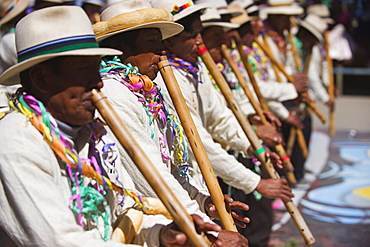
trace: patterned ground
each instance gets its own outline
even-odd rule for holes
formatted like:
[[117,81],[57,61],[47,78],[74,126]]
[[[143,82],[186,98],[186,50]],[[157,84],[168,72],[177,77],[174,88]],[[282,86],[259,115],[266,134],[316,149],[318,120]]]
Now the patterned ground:
[[[341,132],[331,139],[325,134],[321,132],[314,132],[311,143],[310,156],[306,163],[308,184],[300,186],[294,190],[296,196],[295,203],[298,204],[301,212],[316,239],[316,243],[311,246],[326,247],[357,247],[370,246],[370,134],[361,134]],[[269,245],[274,246],[305,246],[303,241],[291,218],[285,213],[282,207],[275,212],[275,219],[274,232]]]

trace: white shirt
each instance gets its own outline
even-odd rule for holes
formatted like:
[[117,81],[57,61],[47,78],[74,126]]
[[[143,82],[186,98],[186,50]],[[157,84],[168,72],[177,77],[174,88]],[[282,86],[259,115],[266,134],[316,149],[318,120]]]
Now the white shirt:
[[[250,144],[248,140],[232,112],[227,106],[224,98],[214,88],[203,63],[200,63],[198,78],[202,83],[196,82],[191,74],[179,69],[174,69],[174,73],[194,122],[196,126],[209,158],[215,172],[219,176],[228,184],[249,193],[255,190],[260,180],[259,176],[246,168],[236,160],[234,156],[228,154],[217,142],[228,144],[231,149],[242,152],[246,155],[246,151]],[[190,158],[193,169],[199,171],[193,153],[191,153]],[[159,85],[164,88],[163,78],[158,76],[156,80]],[[194,177],[201,183],[203,182],[201,177],[194,172]],[[167,92],[165,95],[167,101],[171,101]]]

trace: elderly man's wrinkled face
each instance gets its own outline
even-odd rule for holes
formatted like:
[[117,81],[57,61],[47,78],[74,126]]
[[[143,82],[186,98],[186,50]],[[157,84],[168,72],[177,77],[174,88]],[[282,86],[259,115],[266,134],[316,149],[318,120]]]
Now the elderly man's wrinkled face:
[[100,56],[68,56],[59,58],[53,66],[49,66],[46,61],[45,64],[37,65],[30,70],[30,74],[34,81],[37,80],[37,88],[46,107],[53,117],[71,126],[80,126],[92,122],[95,109],[91,99],[92,97],[91,90],[95,88],[100,89],[103,85],[99,74]]
[[215,62],[221,62],[222,58],[221,49],[221,45],[226,43],[224,34],[223,27],[217,26],[213,26],[211,27],[205,28],[202,33],[202,37],[205,44],[210,54]]
[[170,52],[174,54],[178,57],[193,64],[196,64],[198,55],[198,46],[196,45],[203,43],[201,32],[203,28],[201,22],[200,17],[196,17],[191,23],[192,28],[192,32],[183,31],[179,34],[175,36],[165,40],[164,41],[165,48]]
[[128,47],[124,48],[122,56],[125,64],[130,63],[134,66],[138,67],[140,73],[146,75],[153,80],[156,78],[158,71],[158,65],[157,65],[160,60],[160,55],[164,48],[161,42],[162,40],[162,36],[160,30],[156,28],[150,28],[146,29],[139,29],[133,47]]

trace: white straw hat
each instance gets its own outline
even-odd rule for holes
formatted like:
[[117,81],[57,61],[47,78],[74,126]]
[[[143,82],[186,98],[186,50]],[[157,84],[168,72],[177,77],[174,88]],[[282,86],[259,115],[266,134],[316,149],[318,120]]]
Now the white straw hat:
[[122,1],[123,0],[107,0],[106,3],[107,8],[108,7],[112,5]]
[[190,15],[198,11],[206,10],[205,9],[209,6],[202,4],[196,4],[191,0],[151,0],[151,4],[153,8],[162,8],[166,10],[172,14],[174,18],[175,22]]
[[21,19],[16,26],[16,43],[18,59],[18,63],[7,70],[0,76],[0,84],[7,85],[15,85],[18,81],[8,80],[14,76],[19,76],[19,73],[35,65],[52,58],[63,56],[95,56],[118,55],[122,52],[113,49],[103,48],[99,48],[97,43],[89,20],[82,8],[75,6],[58,6],[42,9],[34,12]]
[[320,17],[316,15],[311,14],[309,15],[308,15],[302,20],[298,22],[299,25],[305,28],[310,32],[321,42],[323,42],[324,38],[323,37],[324,32],[327,30],[328,26],[328,24]]
[[267,15],[274,14],[293,15],[299,15],[303,13],[304,9],[298,5],[292,0],[268,0],[267,2],[268,6],[263,10],[264,14],[269,14]]
[[216,8],[207,8],[203,14],[201,16],[202,25],[204,28],[214,26],[218,26],[223,27],[227,29],[234,29],[239,27],[239,25],[228,22],[223,22],[221,19],[221,17]]
[[244,9],[248,8],[250,6],[254,5],[254,1],[252,0],[235,0],[231,2],[230,5],[238,5]]
[[231,19],[231,23],[234,23],[240,25],[238,26],[242,26],[244,24],[253,20],[257,20],[259,18],[256,16],[250,16],[246,13],[245,13],[241,15],[233,18]]
[[207,5],[208,7],[212,7],[217,9],[218,13],[221,15],[231,14],[232,16],[236,16],[242,14],[243,12],[243,10],[239,8],[233,8],[229,9],[228,6],[228,4],[226,0],[215,0],[217,1],[209,0],[195,0],[195,4],[197,5],[199,4],[203,5]]
[[1,0],[0,5],[0,26],[8,22],[17,16],[24,11],[27,7],[30,1],[31,0]]
[[169,12],[163,9],[152,8],[148,0],[125,0],[110,6],[103,11],[100,17],[101,21],[93,25],[94,32],[98,42],[100,42],[105,39],[114,35],[132,30],[147,28],[158,28],[161,32],[163,40],[179,33],[183,30],[183,26],[174,22],[173,17]]
[[328,24],[334,24],[335,21],[331,18],[330,17],[330,11],[328,7],[326,5],[322,4],[315,4],[308,6],[306,10],[307,11],[307,15],[312,14],[318,15],[319,16],[325,20]]

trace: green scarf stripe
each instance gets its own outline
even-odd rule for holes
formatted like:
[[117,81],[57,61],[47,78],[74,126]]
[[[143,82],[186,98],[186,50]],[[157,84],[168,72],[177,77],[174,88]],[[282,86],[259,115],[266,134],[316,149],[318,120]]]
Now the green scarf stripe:
[[99,48],[98,44],[93,42],[87,42],[85,43],[68,45],[63,47],[60,47],[53,49],[30,55],[19,60],[17,61],[20,62],[35,57],[43,55],[56,53],[73,50],[83,49],[90,48]]

